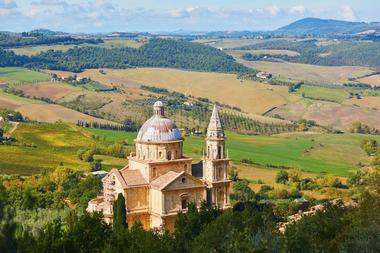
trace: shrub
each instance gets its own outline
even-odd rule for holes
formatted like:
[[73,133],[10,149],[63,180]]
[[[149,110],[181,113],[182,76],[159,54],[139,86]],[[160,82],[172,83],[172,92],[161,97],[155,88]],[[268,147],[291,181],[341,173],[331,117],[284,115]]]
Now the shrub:
[[230,180],[235,181],[239,180],[238,179],[238,172],[236,167],[232,166],[231,170],[229,172],[229,176]]
[[289,178],[288,176],[288,172],[284,170],[281,170],[277,173],[276,178],[276,183],[280,183],[285,184],[287,183]]
[[328,187],[341,188],[343,185],[341,181],[338,177],[330,175],[326,175],[326,176],[319,177],[315,179],[315,183],[319,186],[324,187]]
[[94,160],[93,155],[95,154],[91,151],[93,150],[88,150],[84,152],[82,156],[83,160],[87,162],[93,162]]
[[97,159],[90,163],[90,167],[91,171],[98,171],[102,170],[102,160]]
[[288,175],[290,180],[293,182],[300,182],[300,181],[302,177],[302,171],[298,169],[292,169],[288,171]]

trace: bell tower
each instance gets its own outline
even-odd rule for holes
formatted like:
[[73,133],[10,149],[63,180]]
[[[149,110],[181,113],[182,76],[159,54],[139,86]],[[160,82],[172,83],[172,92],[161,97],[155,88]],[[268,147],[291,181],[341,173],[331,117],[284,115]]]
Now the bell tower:
[[231,181],[228,178],[229,159],[226,154],[225,147],[225,137],[223,128],[220,119],[217,107],[214,106],[211,118],[208,126],[206,140],[206,152],[203,158],[203,179],[208,186],[207,198],[207,202],[218,206],[221,208],[225,208],[229,206],[229,193],[230,191],[229,186]]

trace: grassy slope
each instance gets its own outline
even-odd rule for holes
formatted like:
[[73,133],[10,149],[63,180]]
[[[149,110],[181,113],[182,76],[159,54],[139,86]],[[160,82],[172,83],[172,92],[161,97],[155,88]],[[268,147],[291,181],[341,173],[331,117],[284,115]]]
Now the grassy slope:
[[288,79],[301,81],[305,81],[324,84],[340,84],[348,82],[348,78],[361,76],[372,73],[374,71],[367,67],[345,66],[334,67],[326,66],[321,66],[305,64],[294,63],[284,62],[250,61],[246,61],[242,59],[238,59],[238,63],[239,62],[247,66],[271,73],[276,77],[282,79]]
[[[361,140],[369,137],[354,135],[320,135],[284,137],[251,136],[245,136],[232,133],[227,133],[228,140],[226,144],[230,154],[231,159],[235,162],[239,161],[243,158],[250,159],[256,163],[265,166],[270,165],[292,167],[301,169],[305,171],[318,173],[325,172],[340,175],[346,175],[355,169],[355,165],[360,161],[364,163],[368,162],[368,158],[359,148]],[[195,147],[202,150],[202,141],[190,138],[185,143],[185,150],[192,154]]]
[[[86,168],[86,164],[77,158],[76,153],[79,148],[86,146],[93,142],[90,138],[82,134],[80,129],[61,124],[42,124],[24,123],[19,125],[13,136],[17,141],[18,146],[0,146],[0,153],[6,154],[6,159],[1,159],[0,164],[0,169],[1,173],[16,173],[29,175],[40,171],[43,169],[50,169],[59,166],[61,162],[66,166],[82,168]],[[35,147],[27,147],[31,145],[35,145]]]
[[[230,157],[234,163],[238,163],[243,158],[250,159],[257,164],[265,166],[270,165],[292,167],[298,168],[308,172],[319,173],[324,172],[342,176],[347,175],[354,170],[356,166],[359,162],[368,163],[368,158],[364,152],[360,149],[361,140],[368,138],[375,138],[372,136],[347,134],[341,135],[313,134],[302,134],[291,136],[250,136],[227,132],[227,140],[226,144]],[[185,137],[184,150],[185,154],[194,158],[195,162],[200,160],[201,154],[205,144],[204,138],[199,137]],[[137,134],[105,130],[89,129],[87,130],[107,140],[123,140],[127,139],[130,144]],[[380,137],[375,137],[379,142]]]
[[1,67],[0,70],[0,81],[4,81],[10,84],[25,83],[39,82],[48,81],[51,79],[49,75],[44,73],[29,70],[25,68],[17,67]]
[[315,86],[310,86],[304,85],[296,92],[299,94],[304,94],[305,97],[318,100],[324,100],[333,101],[338,103],[342,103],[343,101],[349,97],[349,93],[346,90],[342,89],[327,88]]
[[362,122],[367,124],[380,130],[380,113],[376,108],[376,106],[370,106],[372,102],[380,101],[379,100],[371,101],[363,101],[363,106],[359,106],[361,99],[352,98],[344,101],[344,104],[340,104],[333,102],[305,99],[295,103],[285,105],[270,112],[269,115],[275,115],[277,114],[284,118],[291,120],[298,120],[302,118],[315,121],[319,124],[325,126],[333,126],[334,128],[338,128],[345,131],[349,130],[354,122]]
[[39,121],[44,122],[49,122],[53,123],[60,120],[67,122],[75,123],[79,120],[90,122],[113,123],[114,125],[114,122],[98,118],[75,111],[56,104],[50,104],[37,100],[19,97],[14,95],[5,93],[0,90],[0,108],[5,108],[12,109],[18,111],[30,119]]
[[[98,144],[111,143],[114,141],[103,141],[92,138],[92,134],[81,128],[71,125],[59,123],[53,124],[37,123],[21,123],[12,136],[17,140],[17,146],[12,146],[0,145],[0,154],[5,155],[0,161],[0,174],[17,174],[28,175],[40,172],[45,169],[51,169],[63,164],[63,166],[71,167],[75,169],[88,170],[88,163],[79,160],[76,152],[80,149],[85,149],[91,144],[100,143]],[[104,160],[105,168],[120,167],[120,164],[127,164],[127,160],[105,156],[95,157],[95,158]]]
[[127,141],[127,143],[132,144],[138,133],[121,131],[116,131],[100,129],[91,129],[89,128],[85,130],[87,131],[98,137],[99,137],[100,140],[108,142]]

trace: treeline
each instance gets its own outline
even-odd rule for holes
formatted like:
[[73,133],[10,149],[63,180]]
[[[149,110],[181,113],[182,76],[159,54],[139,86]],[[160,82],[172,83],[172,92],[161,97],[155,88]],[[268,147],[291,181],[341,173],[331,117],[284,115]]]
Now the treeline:
[[279,59],[284,60],[290,61],[293,57],[285,54],[278,54],[274,55],[268,54],[258,54],[246,53],[241,56],[242,59],[249,61],[259,61],[263,60],[268,61],[278,61]]
[[108,49],[99,47],[90,47],[72,48],[65,52],[50,50],[31,57],[18,56],[0,49],[0,55],[6,58],[0,58],[0,66],[24,66],[34,68],[41,68],[79,72],[85,69],[96,68],[115,68],[152,67],[166,67],[204,71],[233,73],[244,72],[250,72],[249,68],[235,62],[232,56],[212,47],[196,43],[166,39],[152,39],[138,49],[133,48],[121,47]]
[[264,134],[268,135],[277,134],[285,132],[292,132],[297,130],[298,126],[295,124],[283,124],[267,123],[259,122],[249,117],[245,116],[241,114],[236,114],[225,112],[221,112],[220,115],[221,120],[225,129],[232,130],[240,133],[251,134]]
[[103,40],[94,38],[81,39],[75,38],[71,36],[53,36],[40,33],[36,32],[25,32],[20,34],[16,34],[0,33],[0,47],[5,48],[10,48],[28,46],[44,45],[63,44],[81,44],[85,43],[94,44],[103,43]]
[[[278,225],[285,219],[272,202],[260,201],[261,196],[265,198],[265,190],[259,194],[254,193],[245,182],[234,188],[233,198],[238,200],[231,209],[223,212],[216,207],[208,206],[204,202],[199,210],[193,204],[189,203],[187,213],[179,213],[175,223],[175,230],[171,233],[160,230],[144,230],[140,223],[126,224],[126,209],[124,196],[119,194],[113,208],[114,220],[112,225],[105,224],[100,214],[89,214],[85,212],[81,215],[73,210],[64,216],[41,226],[39,218],[32,225],[40,227],[36,230],[26,224],[27,220],[15,220],[20,211],[14,212],[14,205],[33,211],[34,205],[28,205],[35,202],[28,197],[14,200],[12,192],[27,188],[26,185],[17,186],[17,181],[6,189],[0,184],[0,246],[1,252],[24,253],[74,252],[78,253],[97,252],[103,253],[114,252],[152,252],[156,253],[175,252],[191,253],[228,252],[281,252],[302,253],[306,252],[325,253],[355,253],[359,252],[376,253],[380,251],[379,239],[380,201],[380,175],[379,171],[361,172],[350,179],[350,183],[359,201],[358,205],[345,205],[340,201],[324,204],[321,210],[312,215],[306,215],[284,227],[284,231],[280,233]],[[71,198],[87,198],[94,194],[94,190],[98,189],[100,180],[96,181],[95,178],[80,180],[76,177],[70,177],[65,173],[57,173],[48,180],[37,180],[33,187],[39,184],[46,187],[47,191],[52,188],[64,190],[65,183],[70,185]],[[292,209],[298,203],[292,202],[286,208]],[[44,219],[52,218],[45,215]]]
[[[171,92],[165,89],[163,90],[159,89],[160,94],[167,94],[159,98],[166,105],[165,114],[176,123],[178,127],[183,128],[189,133],[205,134],[212,112],[210,108],[212,105],[208,99],[202,98],[196,98],[200,101],[195,100],[191,101],[184,94],[176,92]],[[219,113],[223,125],[225,129],[244,134],[264,134],[268,135],[295,131],[299,128],[297,124],[277,123],[267,123],[258,121],[239,112],[228,111],[231,110],[240,111],[240,108],[228,106],[216,102],[220,108],[228,108],[229,110],[220,110]],[[146,99],[138,100],[133,103],[137,104],[141,108],[138,112],[141,116],[141,122],[137,122],[137,124],[143,124],[152,114],[151,107],[157,99],[156,97]],[[153,92],[154,89],[147,85],[146,88]]]
[[376,42],[371,43],[354,41],[342,41],[338,43],[334,43],[329,45],[317,45],[317,40],[311,39],[313,40],[304,40],[300,41],[282,40],[269,41],[257,44],[240,47],[239,50],[261,50],[265,49],[272,50],[290,50],[298,52],[300,56],[276,55],[271,55],[263,54],[257,55],[247,54],[243,55],[244,59],[249,60],[270,60],[279,59],[294,62],[310,64],[333,66],[359,66],[380,67],[380,43]]
[[135,122],[130,119],[126,119],[123,123],[124,124],[101,123],[97,122],[90,122],[79,120],[77,121],[77,125],[81,127],[88,128],[104,129],[108,130],[125,131],[132,132],[136,132],[140,126]]
[[28,63],[30,62],[30,58],[27,56],[16,55],[13,51],[8,51],[1,48],[0,49],[0,67],[4,67],[23,66]]

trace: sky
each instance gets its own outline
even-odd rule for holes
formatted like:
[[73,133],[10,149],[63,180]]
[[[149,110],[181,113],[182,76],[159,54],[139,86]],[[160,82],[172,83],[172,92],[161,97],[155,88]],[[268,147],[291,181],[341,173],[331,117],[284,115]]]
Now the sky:
[[380,21],[380,0],[321,0],[315,1],[273,0],[149,0],[40,0],[0,0],[0,31],[10,31],[19,32],[42,28],[56,31],[98,33],[119,31],[124,32],[165,32],[182,30],[187,31],[217,31],[248,30],[252,31],[265,30],[272,30],[288,24],[299,19],[307,17],[313,17],[367,22]]

